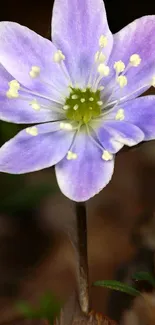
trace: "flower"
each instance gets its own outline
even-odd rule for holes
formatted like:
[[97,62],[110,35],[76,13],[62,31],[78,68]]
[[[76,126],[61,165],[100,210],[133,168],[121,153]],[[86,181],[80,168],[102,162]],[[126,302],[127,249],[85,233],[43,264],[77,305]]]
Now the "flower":
[[102,0],[55,0],[52,23],[52,37],[53,43],[25,27],[13,22],[0,22],[0,116],[2,120],[18,123],[36,124],[28,127],[2,146],[0,150],[0,171],[17,174],[30,172],[56,165],[56,177],[61,190],[66,196],[75,201],[84,201],[95,195],[108,184],[112,176],[114,168],[114,155],[125,145],[132,146],[144,141],[155,139],[155,96],[149,96],[136,98],[151,86],[155,86],[155,16],[146,16],[136,20],[114,35],[109,31],[104,4]]

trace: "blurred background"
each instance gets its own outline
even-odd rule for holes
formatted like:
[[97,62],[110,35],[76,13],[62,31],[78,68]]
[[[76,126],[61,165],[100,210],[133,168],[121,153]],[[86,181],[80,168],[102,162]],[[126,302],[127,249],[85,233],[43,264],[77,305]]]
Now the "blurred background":
[[[18,324],[19,314],[15,307],[15,302],[21,299],[25,299],[32,303],[37,304],[38,298],[49,289],[65,303],[76,288],[75,270],[76,266],[75,255],[75,217],[73,204],[61,194],[56,182],[53,168],[37,172],[20,176],[0,174],[0,324]],[[147,292],[147,298],[155,306],[154,295],[151,287],[146,283],[133,283],[131,279],[132,275],[135,271],[149,271],[154,273],[155,229],[155,141],[142,144],[129,150],[125,148],[116,157],[115,173],[111,182],[101,193],[89,201],[87,205],[88,211],[88,242],[90,285],[96,280],[111,279],[120,280],[134,285],[139,289]],[[91,289],[91,298],[93,309],[103,313],[125,325],[132,324],[138,325],[139,317],[145,318],[144,324],[155,324],[154,307],[148,312],[140,299],[135,301],[122,293],[113,293],[105,289],[96,287]],[[0,20],[15,21],[32,29],[45,37],[50,39],[51,28],[50,24],[53,1],[49,0],[37,1],[1,0]],[[128,1],[120,0],[105,0],[109,24],[113,34],[135,19],[147,14],[155,14],[155,3],[151,0],[132,0]],[[0,122],[0,141],[1,145],[17,133],[23,126]],[[152,88],[148,93],[153,93]]]

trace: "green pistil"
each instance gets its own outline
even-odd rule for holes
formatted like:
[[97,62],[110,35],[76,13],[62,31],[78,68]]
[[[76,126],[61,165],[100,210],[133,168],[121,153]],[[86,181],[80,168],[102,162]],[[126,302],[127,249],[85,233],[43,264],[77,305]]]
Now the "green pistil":
[[67,118],[73,121],[80,121],[84,123],[87,123],[94,117],[100,116],[101,110],[100,91],[98,90],[94,93],[90,88],[84,89],[83,90],[78,88],[71,88],[71,92],[69,97],[67,98],[65,103],[65,107],[67,107],[66,114]]

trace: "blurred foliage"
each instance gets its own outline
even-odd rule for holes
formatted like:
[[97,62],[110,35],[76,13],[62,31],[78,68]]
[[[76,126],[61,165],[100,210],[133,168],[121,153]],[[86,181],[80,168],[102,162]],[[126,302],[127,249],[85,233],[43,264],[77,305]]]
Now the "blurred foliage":
[[137,272],[131,277],[135,280],[140,281],[146,281],[150,284],[155,288],[155,278],[151,273],[142,271],[141,272]]
[[58,299],[52,294],[48,292],[41,297],[39,301],[38,307],[32,307],[31,305],[24,301],[21,301],[16,304],[16,307],[17,309],[22,315],[23,316],[28,319],[47,319],[51,325],[53,324],[54,320],[57,316],[59,316],[62,305]]
[[105,280],[101,281],[98,281],[93,284],[95,286],[99,286],[111,289],[116,291],[120,291],[128,294],[133,296],[137,296],[141,294],[140,291],[139,291],[134,288],[133,287],[121,282],[113,280]]

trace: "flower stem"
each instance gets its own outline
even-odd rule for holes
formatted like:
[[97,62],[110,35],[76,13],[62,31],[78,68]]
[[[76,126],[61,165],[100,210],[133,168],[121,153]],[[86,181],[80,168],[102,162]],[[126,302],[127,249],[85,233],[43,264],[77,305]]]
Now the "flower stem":
[[77,240],[78,260],[78,271],[77,269],[78,275],[78,282],[79,300],[80,306],[83,313],[88,314],[89,310],[89,293],[88,272],[88,265],[87,244],[87,223],[86,206],[84,202],[79,202],[81,203],[76,203],[76,211],[77,231]]

